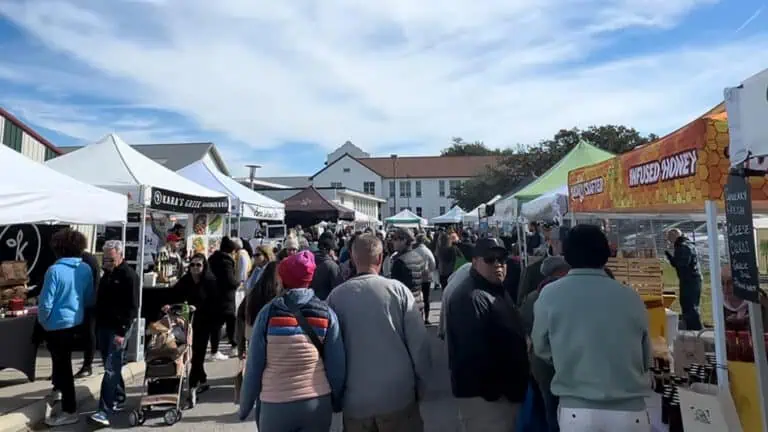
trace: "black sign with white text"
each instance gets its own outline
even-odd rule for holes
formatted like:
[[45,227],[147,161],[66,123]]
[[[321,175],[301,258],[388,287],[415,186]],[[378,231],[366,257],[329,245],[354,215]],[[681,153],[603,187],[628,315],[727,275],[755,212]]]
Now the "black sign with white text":
[[20,224],[14,225],[0,226],[0,261],[26,261],[27,265],[30,286],[35,285],[39,289],[42,285],[45,273],[50,266],[54,263],[56,259],[50,245],[52,235],[57,231],[68,226],[64,225],[42,225]]
[[175,192],[157,187],[152,187],[151,194],[150,207],[154,209],[182,214],[190,214],[194,213],[201,214],[225,214],[229,212],[229,197],[226,196],[218,198],[194,196]]
[[747,177],[730,175],[725,191],[725,204],[727,227],[727,238],[732,274],[734,294],[739,298],[756,303],[759,302],[759,276],[754,235],[754,228],[750,188]]

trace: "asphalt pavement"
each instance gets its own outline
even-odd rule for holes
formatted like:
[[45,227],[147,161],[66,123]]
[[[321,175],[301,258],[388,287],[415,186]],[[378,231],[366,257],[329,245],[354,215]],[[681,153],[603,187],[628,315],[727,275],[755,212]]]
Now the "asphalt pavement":
[[[182,421],[172,426],[165,426],[161,412],[148,418],[143,426],[131,428],[128,419],[128,413],[138,403],[142,382],[127,383],[127,389],[129,398],[126,411],[113,418],[110,428],[94,424],[87,418],[98,408],[95,402],[79,407],[81,414],[81,420],[78,424],[52,429],[42,426],[35,430],[52,430],[64,432],[103,431],[130,429],[139,432],[156,432],[160,427],[163,431],[174,432],[181,431],[190,432],[201,431],[254,432],[256,428],[253,416],[244,422],[237,420],[237,407],[234,403],[234,392],[233,377],[237,367],[236,358],[222,361],[206,362],[206,369],[211,389],[199,396],[197,406],[193,409],[184,411]],[[447,367],[447,361],[443,344],[436,336],[436,327],[430,326],[433,361],[433,369],[425,399],[421,405],[422,415],[424,419],[426,432],[451,432],[458,431],[457,409],[450,393],[450,385]],[[436,324],[439,319],[439,291],[433,294],[432,302],[431,321]],[[335,425],[332,432],[339,432],[341,428]]]

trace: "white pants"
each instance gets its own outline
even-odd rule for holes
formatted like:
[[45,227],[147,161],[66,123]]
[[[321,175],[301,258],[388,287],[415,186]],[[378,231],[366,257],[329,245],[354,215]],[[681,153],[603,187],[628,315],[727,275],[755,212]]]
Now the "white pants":
[[651,431],[651,426],[649,416],[646,410],[636,412],[628,411],[600,410],[588,409],[560,408],[558,415],[560,428],[561,432],[647,432]]

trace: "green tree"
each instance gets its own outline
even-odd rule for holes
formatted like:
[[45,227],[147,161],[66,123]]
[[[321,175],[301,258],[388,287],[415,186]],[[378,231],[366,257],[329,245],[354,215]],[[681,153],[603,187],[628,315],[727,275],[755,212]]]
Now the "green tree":
[[499,149],[490,149],[481,141],[467,142],[459,137],[453,137],[451,141],[451,145],[441,151],[441,156],[482,156],[501,155],[505,152]]
[[[560,160],[575,146],[581,141],[586,141],[600,148],[616,154],[620,154],[658,139],[654,134],[643,136],[636,129],[620,125],[604,125],[602,126],[591,126],[584,130],[578,128],[562,129],[551,138],[529,146],[520,145],[502,150],[490,150],[480,141],[471,144],[479,144],[491,154],[497,154],[501,157],[497,164],[478,177],[464,183],[452,198],[460,206],[466,210],[472,209],[481,203],[486,202],[496,195],[502,195],[522,186],[528,181],[542,174]],[[443,156],[447,152],[456,151],[466,144],[463,140],[454,138],[452,146],[442,152]]]

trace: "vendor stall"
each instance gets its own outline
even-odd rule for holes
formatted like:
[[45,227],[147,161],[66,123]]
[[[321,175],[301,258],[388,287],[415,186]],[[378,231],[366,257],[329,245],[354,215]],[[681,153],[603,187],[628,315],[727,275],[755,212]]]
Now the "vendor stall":
[[[4,301],[0,321],[0,346],[7,347],[0,354],[0,369],[10,368],[22,371],[31,382],[35,380],[37,345],[33,337],[36,320],[36,308],[25,308],[28,275],[38,260],[43,245],[38,241],[24,237],[24,231],[17,224],[58,224],[62,223],[87,224],[126,223],[127,201],[125,196],[98,188],[61,174],[34,161],[5,146],[0,145],[0,240],[13,245],[16,250],[15,259],[20,260],[6,265],[0,264],[0,285]],[[18,263],[22,269],[20,275],[10,276],[11,271]],[[9,289],[13,292],[9,299],[5,294]]]
[[[110,134],[97,142],[47,162],[49,167],[87,183],[127,195],[130,201],[131,219],[136,220],[138,238],[128,237],[125,246],[126,259],[135,254],[136,258],[135,264],[140,276],[145,268],[145,264],[149,259],[145,253],[148,238],[159,237],[154,232],[147,230],[147,223],[151,212],[179,214],[225,214],[230,212],[229,197],[225,194],[205,188],[173,172],[136,151],[114,134]],[[143,317],[156,314],[161,302],[150,301],[144,302],[145,289],[155,288],[145,283],[145,277],[140,277],[140,288],[138,295],[138,304]],[[143,346],[139,343],[134,346],[137,359],[142,357]]]
[[354,211],[348,208],[334,202],[326,198],[314,187],[311,186],[284,200],[285,210],[285,219],[287,227],[293,227],[299,225],[306,227],[312,226],[320,222],[325,221],[335,222],[341,220],[354,221],[355,217]]
[[[569,206],[574,218],[596,216],[601,218],[624,217],[651,219],[659,217],[689,219],[695,216],[701,218],[703,208],[706,217],[708,236],[709,269],[715,335],[714,340],[717,371],[717,382],[721,390],[733,396],[744,431],[763,430],[760,419],[754,419],[762,411],[749,408],[759,397],[755,394],[744,398],[745,387],[753,388],[757,378],[754,365],[745,367],[744,362],[728,362],[725,355],[735,343],[726,342],[723,312],[723,297],[718,232],[718,210],[724,207],[724,187],[729,181],[729,163],[727,150],[729,143],[727,116],[723,109],[716,109],[660,140],[606,161],[571,171],[569,175]],[[765,177],[749,178],[752,202],[755,211],[764,213],[768,208],[768,182]],[[664,335],[664,313],[657,314],[649,307],[652,333]],[[658,258],[624,257],[628,268],[649,265],[658,262]],[[654,293],[645,296],[647,306],[660,300]],[[753,342],[763,344],[763,335],[752,335]],[[628,285],[634,285],[629,274]],[[744,374],[744,369],[751,370],[749,374]],[[649,277],[637,274],[645,280]],[[654,269],[644,273],[658,272]]]
[[563,217],[568,211],[568,189],[567,185],[562,185],[561,187],[553,191],[544,194],[530,201],[523,203],[521,207],[520,213],[526,220],[533,221],[561,221]]
[[455,206],[444,214],[431,219],[430,222],[432,225],[449,224],[458,224],[462,223],[465,212],[459,206]]
[[406,209],[394,215],[389,217],[384,220],[385,224],[403,228],[417,228],[422,227],[427,225],[427,220],[419,216],[407,209]]
[[285,205],[244,186],[238,182],[222,173],[205,161],[201,160],[185,167],[178,171],[180,175],[209,189],[227,194],[230,198],[232,209],[232,216],[237,217],[236,228],[241,235],[241,219],[277,222],[282,223],[285,218]]

